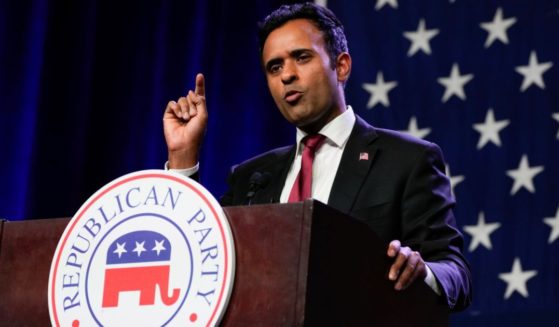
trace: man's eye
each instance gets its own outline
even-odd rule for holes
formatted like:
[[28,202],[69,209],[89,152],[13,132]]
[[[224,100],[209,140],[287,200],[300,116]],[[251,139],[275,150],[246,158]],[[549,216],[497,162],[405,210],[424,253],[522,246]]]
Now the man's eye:
[[311,57],[310,55],[306,54],[302,54],[297,57],[297,60],[300,62],[304,62],[308,61]]
[[269,72],[272,73],[276,73],[281,69],[281,65],[277,64],[273,65],[269,67]]

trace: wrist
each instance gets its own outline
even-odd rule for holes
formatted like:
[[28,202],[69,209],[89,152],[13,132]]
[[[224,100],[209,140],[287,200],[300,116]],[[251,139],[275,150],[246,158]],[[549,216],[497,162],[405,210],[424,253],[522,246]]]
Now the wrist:
[[168,156],[168,169],[186,169],[190,168],[195,167],[198,162],[198,156],[199,155],[192,153],[196,151],[181,150],[183,151],[169,151]]

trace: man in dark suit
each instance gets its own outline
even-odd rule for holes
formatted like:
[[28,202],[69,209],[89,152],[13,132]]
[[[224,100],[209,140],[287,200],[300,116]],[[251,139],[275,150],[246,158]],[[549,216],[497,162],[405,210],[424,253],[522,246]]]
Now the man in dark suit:
[[[443,155],[436,145],[392,131],[374,128],[355,115],[351,107],[345,104],[344,87],[351,71],[351,61],[342,25],[332,12],[322,7],[308,3],[281,7],[268,16],[261,25],[260,32],[261,58],[270,91],[282,115],[297,128],[297,143],[292,146],[273,150],[233,167],[229,180],[230,187],[221,200],[223,205],[254,203],[287,202],[301,198],[300,190],[307,189],[308,195],[365,222],[382,238],[388,242],[387,256],[395,258],[388,275],[396,290],[403,290],[415,281],[424,281],[438,294],[445,299],[450,309],[461,310],[471,302],[470,269],[462,254],[463,238],[457,229],[452,210],[454,203],[450,191],[449,179],[444,175]],[[198,155],[207,123],[204,77],[199,73],[196,77],[196,88],[177,101],[169,101],[164,116],[164,130],[169,153],[168,167],[188,176],[198,174]],[[303,187],[300,176],[307,169],[311,169],[308,186]],[[317,140],[315,146],[308,143],[311,138]]]

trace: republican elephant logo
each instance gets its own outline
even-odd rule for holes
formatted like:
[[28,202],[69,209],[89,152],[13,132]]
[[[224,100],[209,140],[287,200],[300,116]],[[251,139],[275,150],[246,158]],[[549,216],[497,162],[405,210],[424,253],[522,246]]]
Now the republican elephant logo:
[[154,305],[157,287],[159,292],[162,303],[168,306],[172,305],[179,299],[180,289],[174,288],[169,296],[170,287],[169,282],[171,250],[171,245],[167,238],[159,233],[151,231],[136,231],[122,235],[111,244],[107,251],[106,268],[104,274],[104,284],[102,304],[102,308],[118,307],[120,292],[140,291],[139,305]]

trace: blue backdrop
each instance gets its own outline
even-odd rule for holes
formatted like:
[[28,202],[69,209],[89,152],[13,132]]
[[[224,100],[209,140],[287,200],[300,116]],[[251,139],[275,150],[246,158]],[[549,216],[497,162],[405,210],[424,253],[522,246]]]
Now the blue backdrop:
[[[454,326],[552,324],[559,316],[559,44],[559,0],[486,0],[377,0],[355,1],[323,0],[345,24],[354,68],[346,90],[347,99],[357,113],[376,126],[403,130],[442,145],[457,200],[456,216],[466,239],[466,254],[472,265],[474,284],[474,304],[465,312],[453,316]],[[122,2],[22,0],[0,1],[0,217],[12,220],[71,216],[93,192],[116,177],[132,171],[162,167],[166,157],[161,118],[166,103],[192,89],[196,72],[205,73],[210,120],[201,159],[202,181],[216,196],[222,195],[229,166],[270,148],[294,142],[294,130],[282,119],[269,95],[259,64],[255,23],[284,1],[160,1]]]

